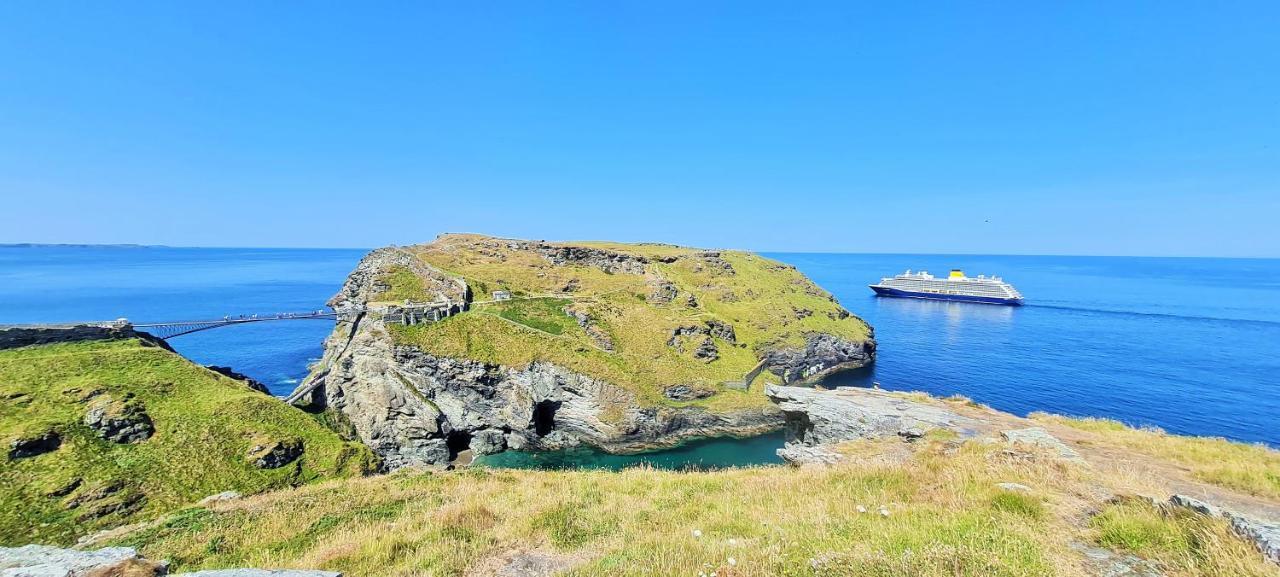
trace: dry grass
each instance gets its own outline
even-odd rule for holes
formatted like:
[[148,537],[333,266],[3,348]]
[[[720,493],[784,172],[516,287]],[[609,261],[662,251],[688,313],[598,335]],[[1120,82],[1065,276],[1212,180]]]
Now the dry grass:
[[[987,444],[969,443],[958,447],[946,441],[923,441],[915,457],[896,463],[847,465],[830,468],[763,467],[709,472],[670,472],[635,468],[623,472],[475,470],[437,474],[410,473],[310,487],[244,500],[211,512],[199,508],[180,513],[163,526],[135,535],[123,542],[142,546],[149,557],[172,559],[182,569],[234,566],[323,567],[353,575],[460,575],[511,549],[546,549],[587,559],[570,575],[739,575],[1077,575],[1076,558],[1066,541],[1079,530],[1073,525],[1089,494],[1087,472],[1055,462],[1014,458]],[[1027,494],[1003,492],[994,485],[1006,481],[1027,484],[1035,489]]]
[[1031,417],[1042,422],[1058,424],[1096,433],[1101,444],[1147,455],[1186,467],[1195,479],[1257,496],[1275,499],[1280,498],[1280,453],[1264,446],[1235,442],[1220,438],[1182,436],[1169,434],[1157,429],[1135,429],[1113,420],[1090,418],[1074,418],[1038,413]]
[[1224,519],[1212,518],[1179,508],[1156,507],[1137,498],[1108,505],[1090,521],[1094,542],[1115,550],[1129,552],[1157,562],[1165,571],[1180,575],[1251,577],[1274,576],[1278,571],[1275,566],[1264,561],[1254,548],[1234,535]]

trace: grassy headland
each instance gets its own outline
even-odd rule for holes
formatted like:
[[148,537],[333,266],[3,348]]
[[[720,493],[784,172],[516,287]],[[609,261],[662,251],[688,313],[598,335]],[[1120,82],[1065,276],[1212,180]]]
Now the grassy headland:
[[[345,441],[315,418],[234,380],[193,363],[172,352],[136,339],[69,343],[0,350],[0,436],[8,450],[22,439],[57,438],[56,449],[28,456],[6,455],[0,473],[0,544],[67,543],[95,529],[147,519],[215,493],[231,490],[249,493],[294,486],[319,479],[360,475],[376,468],[375,456],[361,444]],[[108,401],[145,415],[154,430],[147,439],[120,443],[104,438],[86,423],[86,413]],[[247,455],[255,447],[270,447],[277,443],[302,447],[302,456],[286,465],[268,469],[258,468]]]

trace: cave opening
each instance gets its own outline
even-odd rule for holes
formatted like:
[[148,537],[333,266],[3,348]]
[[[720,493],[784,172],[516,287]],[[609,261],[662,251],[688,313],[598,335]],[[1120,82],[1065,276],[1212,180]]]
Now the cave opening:
[[559,401],[544,400],[535,404],[532,417],[535,434],[541,437],[546,435],[555,429],[555,415],[561,404]]
[[456,459],[459,453],[469,448],[472,437],[469,431],[455,429],[449,432],[446,437],[446,442],[450,455],[450,459]]

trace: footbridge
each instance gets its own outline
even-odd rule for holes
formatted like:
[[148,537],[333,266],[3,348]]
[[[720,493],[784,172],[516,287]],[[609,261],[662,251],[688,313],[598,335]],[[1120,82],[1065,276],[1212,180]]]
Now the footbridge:
[[243,324],[291,320],[335,320],[340,317],[336,312],[318,310],[314,311],[293,313],[278,313],[266,315],[249,315],[227,316],[217,319],[141,323],[129,323],[134,329],[146,332],[160,339],[167,339],[212,329]]

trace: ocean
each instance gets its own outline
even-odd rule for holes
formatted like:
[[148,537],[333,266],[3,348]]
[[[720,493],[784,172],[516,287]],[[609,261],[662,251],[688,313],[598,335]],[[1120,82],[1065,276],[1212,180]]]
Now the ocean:
[[[874,327],[879,346],[875,367],[838,376],[831,384],[963,395],[996,408],[1020,414],[1036,411],[1114,418],[1136,426],[1155,426],[1179,434],[1210,435],[1280,447],[1280,259],[1256,259],[765,253],[796,266]],[[136,322],[218,318],[229,315],[308,311],[322,308],[363,254],[363,250],[118,247],[0,247],[0,324],[101,320],[125,317]],[[199,363],[229,366],[262,382],[278,395],[289,393],[321,353],[321,343],[332,327],[332,321],[291,320],[221,328],[171,339],[174,348]],[[1027,305],[1016,307],[873,297],[866,285],[909,268],[943,274],[950,268],[1003,277],[1026,295]],[[772,436],[758,442],[709,441],[659,455],[622,458],[581,452],[540,456],[532,466],[591,462],[610,469],[646,461],[665,467],[770,462]]]

